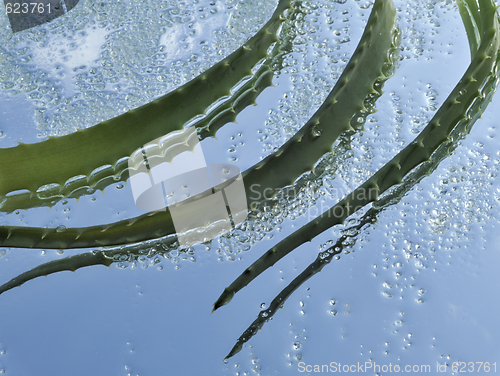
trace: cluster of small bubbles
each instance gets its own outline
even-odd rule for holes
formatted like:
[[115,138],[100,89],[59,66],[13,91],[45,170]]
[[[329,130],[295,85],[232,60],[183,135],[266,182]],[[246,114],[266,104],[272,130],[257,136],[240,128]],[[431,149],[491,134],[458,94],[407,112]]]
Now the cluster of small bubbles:
[[[267,141],[264,150],[273,150],[273,145],[280,144],[292,136],[322,103],[335,83],[346,62],[342,60],[344,49],[336,45],[337,39],[324,38],[320,40],[317,32],[325,28],[331,29],[330,23],[338,22],[339,13],[333,4],[326,2],[314,3],[305,1],[299,7],[294,22],[293,29],[284,25],[293,44],[293,52],[283,58],[279,75],[286,75],[290,78],[292,85],[291,90],[287,92],[266,122],[267,132],[273,138],[273,142]],[[345,23],[342,29],[341,41],[344,43],[348,41],[348,29]],[[327,22],[325,26],[322,21],[326,16]],[[321,133],[312,131],[314,135]]]
[[273,202],[273,206],[266,209],[251,212],[245,222],[239,225],[233,230],[223,235],[219,239],[221,250],[227,255],[236,255],[247,250],[257,242],[267,236],[272,237],[272,231],[281,225],[285,219],[292,220],[305,214],[308,215],[320,197],[319,188],[322,183],[322,179],[314,179],[316,175],[311,174],[301,180],[296,182],[292,196],[287,189],[277,192]]
[[[275,5],[270,2],[263,2],[258,6],[229,0],[224,2],[210,2],[200,6],[197,1],[183,3],[159,1],[152,3],[125,1],[117,5],[110,2],[86,3],[73,9],[68,15],[72,22],[62,22],[62,18],[29,30],[21,35],[10,35],[9,27],[0,29],[0,38],[6,42],[0,63],[0,87],[11,95],[29,93],[27,98],[33,103],[36,123],[40,130],[39,137],[58,136],[73,132],[76,128],[85,128],[139,106],[186,82],[218,61],[221,55],[226,56],[252,35],[263,24]],[[82,50],[86,51],[84,60],[77,59]],[[229,28],[231,37],[220,35]],[[202,50],[195,54],[190,52],[199,46]],[[225,8],[232,10],[219,12]]]
[[151,267],[156,266],[157,270],[163,270],[161,263],[165,258],[175,265],[176,270],[180,269],[179,263],[182,261],[196,262],[195,254],[197,249],[202,250],[206,250],[211,247],[202,244],[192,247],[184,248],[180,247],[178,242],[169,241],[168,237],[157,239],[115,247],[106,248],[103,254],[106,257],[112,259],[118,268],[123,269],[130,267],[133,269],[140,266],[144,269]]
[[420,2],[411,2],[405,3],[401,13],[401,19],[404,24],[403,31],[401,51],[401,59],[417,59],[423,56],[427,59],[431,59],[435,35],[439,33],[440,21],[435,17],[438,13],[435,8],[439,7],[445,10],[453,10],[453,5],[449,2],[437,2],[430,0]]
[[364,10],[369,8],[375,3],[372,1],[368,1],[368,0],[366,1],[358,1],[357,3],[359,8]]
[[[450,245],[459,242],[464,245],[468,243],[469,234],[472,230],[475,223],[485,222],[492,217],[492,210],[496,204],[489,194],[493,184],[493,180],[498,171],[498,166],[490,162],[488,156],[481,151],[481,146],[476,144],[477,149],[473,151],[468,163],[458,166],[450,167],[446,173],[439,176],[439,181],[435,183],[434,189],[428,193],[436,201],[443,201],[447,205],[435,206],[421,211],[428,219],[429,230],[433,233],[440,236],[445,240],[438,243],[438,248],[449,249]],[[480,159],[481,165],[476,164]],[[483,173],[486,169],[489,173]]]
[[431,84],[427,84],[428,89],[425,94],[427,101],[428,106],[423,108],[426,112],[427,111],[433,112],[437,110],[438,106],[437,98],[438,96],[437,92],[432,88]]
[[272,2],[260,1],[244,2],[237,0],[225,0],[225,8],[230,11],[230,16],[228,22],[228,28],[231,35],[244,35],[248,38],[257,32],[261,25],[267,21],[268,15],[274,11],[275,6]]

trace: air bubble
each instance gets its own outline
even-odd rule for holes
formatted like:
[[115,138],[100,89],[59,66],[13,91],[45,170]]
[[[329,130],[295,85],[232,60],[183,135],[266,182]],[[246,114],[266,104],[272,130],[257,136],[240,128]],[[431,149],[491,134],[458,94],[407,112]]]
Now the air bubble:
[[311,130],[311,133],[313,137],[317,137],[321,136],[322,132],[321,128],[317,126],[313,126]]

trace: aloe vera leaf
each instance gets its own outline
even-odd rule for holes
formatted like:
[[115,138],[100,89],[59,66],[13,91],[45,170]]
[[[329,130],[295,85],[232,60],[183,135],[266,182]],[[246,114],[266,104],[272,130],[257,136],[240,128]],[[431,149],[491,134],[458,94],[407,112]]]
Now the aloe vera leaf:
[[166,252],[166,249],[155,244],[151,240],[151,247],[146,249],[140,245],[135,245],[124,247],[120,246],[104,250],[95,250],[91,252],[82,253],[60,259],[58,259],[44,263],[19,275],[0,286],[0,294],[19,286],[35,278],[65,271],[70,271],[74,272],[79,269],[96,265],[101,265],[109,267],[114,263],[121,262],[131,262],[138,261],[141,256],[145,256],[150,258],[158,254]]
[[299,246],[309,241],[332,226],[344,223],[346,218],[361,208],[377,200],[380,194],[403,182],[403,178],[417,166],[429,160],[432,154],[442,145],[454,141],[452,131],[457,127],[465,128],[468,121],[475,122],[490,100],[483,102],[481,106],[471,113],[467,112],[478,98],[488,95],[489,100],[494,91],[488,86],[488,91],[483,93],[481,89],[488,83],[491,73],[497,78],[498,72],[497,62],[500,45],[500,36],[498,18],[495,6],[488,0],[480,0],[481,36],[481,43],[465,74],[429,123],[414,140],[366,181],[331,208],[312,221],[293,233],[269,250],[249,267],[228,287],[224,291],[214,305],[215,310],[228,303],[237,291],[239,291],[265,270]]
[[[114,167],[110,165],[93,171],[89,177],[82,175],[79,179],[67,181],[64,187],[57,185],[41,189],[34,193],[26,192],[5,196],[0,204],[0,210],[7,213],[17,210],[43,206],[52,206],[62,199],[67,198],[77,198],[87,194],[91,194],[97,190],[101,190],[114,183],[127,180],[129,176],[127,157],[119,160]],[[201,140],[209,136],[213,137],[218,129],[225,124],[234,120],[238,114],[247,106],[254,103],[259,94],[266,88],[272,85],[272,72],[267,61],[251,79],[246,82],[236,91],[234,95],[227,99],[215,109],[192,125],[197,128]]]
[[474,18],[475,14],[477,17],[477,3],[474,1],[459,0],[457,3],[459,10],[466,32],[468,39],[472,59],[479,46],[480,40],[478,20]]
[[230,95],[230,89],[244,77],[250,75],[253,67],[261,60],[268,57],[268,48],[279,39],[276,34],[284,19],[282,15],[285,10],[291,8],[291,0],[281,0],[270,20],[248,41],[234,52],[199,76],[179,88],[148,104],[87,129],[78,131],[64,137],[50,137],[45,141],[33,144],[20,144],[13,148],[0,149],[0,197],[22,190],[29,190],[32,202],[39,187],[51,184],[57,184],[64,189],[67,181],[78,176],[86,176],[78,185],[75,181],[68,193],[82,185],[92,185],[93,171],[104,166],[110,166],[107,172],[108,176],[119,174],[125,165],[122,160],[143,145],[172,131],[183,129],[183,125],[198,114],[202,114],[209,105],[219,98]]
[[60,272],[65,271],[75,271],[81,268],[97,265],[103,265],[109,267],[114,263],[119,262],[128,262],[137,261],[141,256],[145,256],[149,258],[159,253],[163,253],[167,250],[161,247],[157,247],[151,242],[152,247],[145,249],[139,245],[124,247],[116,247],[103,251],[97,250],[90,252],[83,253],[47,262],[17,276],[6,283],[0,286],[0,294],[13,288],[20,286],[26,282],[38,277]]
[[80,268],[95,265],[104,265],[109,267],[112,264],[113,260],[104,256],[105,255],[101,252],[94,253],[90,252],[88,253],[80,254],[59,260],[43,264],[17,276],[1,286],[0,287],[0,294],[15,287],[19,286],[32,279],[36,276],[45,276],[54,273],[64,271],[75,271]]
[[[244,172],[243,176],[249,207],[255,207],[265,195],[265,188],[274,192],[281,188],[292,183],[303,173],[312,170],[315,163],[322,155],[331,150],[332,144],[341,133],[353,129],[349,122],[359,110],[365,111],[364,100],[369,94],[377,94],[382,84],[380,78],[391,65],[390,56],[395,50],[392,37],[397,34],[394,29],[396,12],[392,1],[376,1],[366,27],[357,48],[337,83],[321,107],[296,135],[295,135],[276,152],[267,157],[256,166]],[[80,248],[126,244],[176,234],[169,210],[145,214],[138,217],[102,226],[94,226],[82,228],[71,228],[60,231],[54,229],[13,226],[0,227],[0,246],[31,248],[35,247],[59,249],[70,248]]]
[[265,192],[276,192],[276,188],[280,188],[292,185],[297,178],[302,174],[309,171],[314,171],[313,165],[325,154],[332,151],[332,144],[342,133],[353,130],[351,123],[354,114],[360,111],[367,111],[364,105],[364,100],[367,95],[372,93],[377,94],[377,85],[374,84],[387,63],[387,52],[391,47],[391,39],[395,25],[396,11],[392,1],[377,1],[373,6],[367,25],[355,51],[337,83],[322,105],[304,126],[276,152],[265,158],[242,174],[247,192],[252,191],[248,201],[249,207],[253,209],[264,199],[270,199],[274,196]]

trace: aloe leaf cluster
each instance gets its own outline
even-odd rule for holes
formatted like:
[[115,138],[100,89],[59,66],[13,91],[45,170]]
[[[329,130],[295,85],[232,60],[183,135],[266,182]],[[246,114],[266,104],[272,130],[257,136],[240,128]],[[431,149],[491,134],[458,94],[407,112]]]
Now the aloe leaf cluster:
[[[273,192],[293,182],[303,173],[312,169],[318,159],[324,154],[331,151],[332,144],[341,134],[352,133],[358,116],[366,116],[368,111],[365,104],[381,95],[382,83],[389,78],[393,70],[399,35],[399,31],[395,27],[396,12],[393,3],[388,1],[377,1],[373,8],[362,37],[353,55],[337,83],[322,105],[300,131],[276,152],[243,173],[250,208],[262,204],[251,197],[259,189],[270,188]],[[125,244],[135,241],[155,238],[175,233],[169,211],[155,213],[109,225],[75,229],[44,229],[12,226],[0,228],[0,245],[14,247],[72,248],[98,245]],[[0,293],[10,289],[36,277],[66,270],[74,271],[81,267],[99,264],[109,266],[111,262],[123,259],[118,255],[124,251],[119,250],[113,251],[96,251],[47,263],[22,274],[0,287]],[[173,242],[176,236],[171,236],[168,241]],[[283,174],[283,169],[289,173]]]
[[[321,253],[313,263],[273,300],[269,308],[261,312],[259,316],[237,341],[227,358],[239,352],[244,344],[268,321],[291,294],[306,280],[321,270],[336,255],[342,252],[345,240],[358,234],[362,227],[375,221],[379,212],[388,205],[396,203],[420,180],[427,174],[431,173],[456,145],[458,140],[466,135],[489,104],[498,84],[498,65],[500,61],[500,32],[498,15],[494,4],[487,0],[479,1],[479,9],[474,1],[459,4],[464,21],[466,28],[473,58],[465,74],[429,123],[415,139],[367,180],[330,209],[289,236],[268,251],[243,272],[222,294],[213,306],[215,310],[228,303],[235,294],[268,268],[295,249],[331,227],[344,222],[347,217],[371,203],[376,203],[363,217],[357,225],[347,230],[334,246]],[[475,37],[479,32],[479,40]],[[386,192],[386,196],[378,198]]]
[[[246,189],[248,206],[254,209],[265,196],[265,190],[275,191],[291,184],[302,174],[313,169],[314,165],[321,156],[331,151],[332,145],[343,132],[352,130],[351,121],[355,115],[367,111],[364,104],[368,95],[378,95],[382,82],[387,79],[393,63],[392,59],[395,48],[393,38],[394,31],[395,9],[391,3],[378,2],[374,7],[373,14],[357,48],[341,76],[324,103],[304,126],[286,143],[278,150],[242,174]],[[13,226],[0,227],[0,246],[33,248],[31,247],[60,249],[118,245],[146,240],[175,234],[171,215],[169,211],[149,213],[141,216],[110,224],[83,228],[68,228],[61,231],[57,229]],[[176,240],[173,235],[169,242]],[[208,190],[205,195],[212,193]]]
[[[288,41],[278,41],[278,27],[284,22],[284,10],[293,10],[290,17],[299,12],[300,4],[281,0],[272,17],[260,31],[242,47],[200,76],[169,94],[142,107],[83,131],[35,144],[0,150],[0,158],[6,162],[0,168],[0,195],[3,199],[0,210],[8,212],[16,209],[52,204],[62,197],[77,197],[90,188],[101,189],[115,180],[127,180],[127,155],[150,140],[184,127],[187,123],[198,128],[199,138],[214,136],[217,129],[235,118],[236,114],[254,101],[263,90],[272,84],[273,67],[288,50]],[[275,313],[302,283],[320,270],[342,251],[347,238],[355,238],[364,227],[374,222],[384,208],[394,204],[426,175],[431,173],[470,129],[489,103],[497,85],[500,38],[497,12],[491,0],[467,0],[458,3],[469,41],[472,62],[461,80],[429,123],[414,140],[361,185],[328,210],[280,242],[244,271],[222,294],[213,306],[215,310],[228,303],[236,293],[264,271],[295,249],[333,226],[341,224],[355,212],[372,204],[360,221],[352,227],[274,299],[269,308],[263,311],[239,339],[227,357],[233,356]],[[278,150],[243,173],[249,207],[256,211],[275,203],[266,199],[266,190],[276,191],[294,184],[301,175],[314,169],[316,162],[326,153],[332,152],[332,145],[339,137],[357,131],[354,123],[359,116],[367,116],[367,100],[380,97],[383,82],[389,78],[393,69],[399,31],[395,29],[396,11],[391,0],[376,0],[363,35],[345,70],[323,104],[305,125]],[[0,246],[11,247],[58,249],[113,246],[117,249],[103,248],[41,265],[0,286],[0,294],[39,276],[98,264],[108,266],[115,262],[135,257],[142,252],[130,245],[125,252],[120,246],[165,237],[164,245],[174,243],[176,238],[170,212],[151,213],[111,224],[79,228],[46,228],[11,226],[0,227]],[[114,140],[98,150],[93,144],[94,139]],[[137,124],[141,125],[141,139],[137,138]],[[14,168],[22,170],[22,174],[11,174]],[[192,199],[210,194],[206,192]]]

